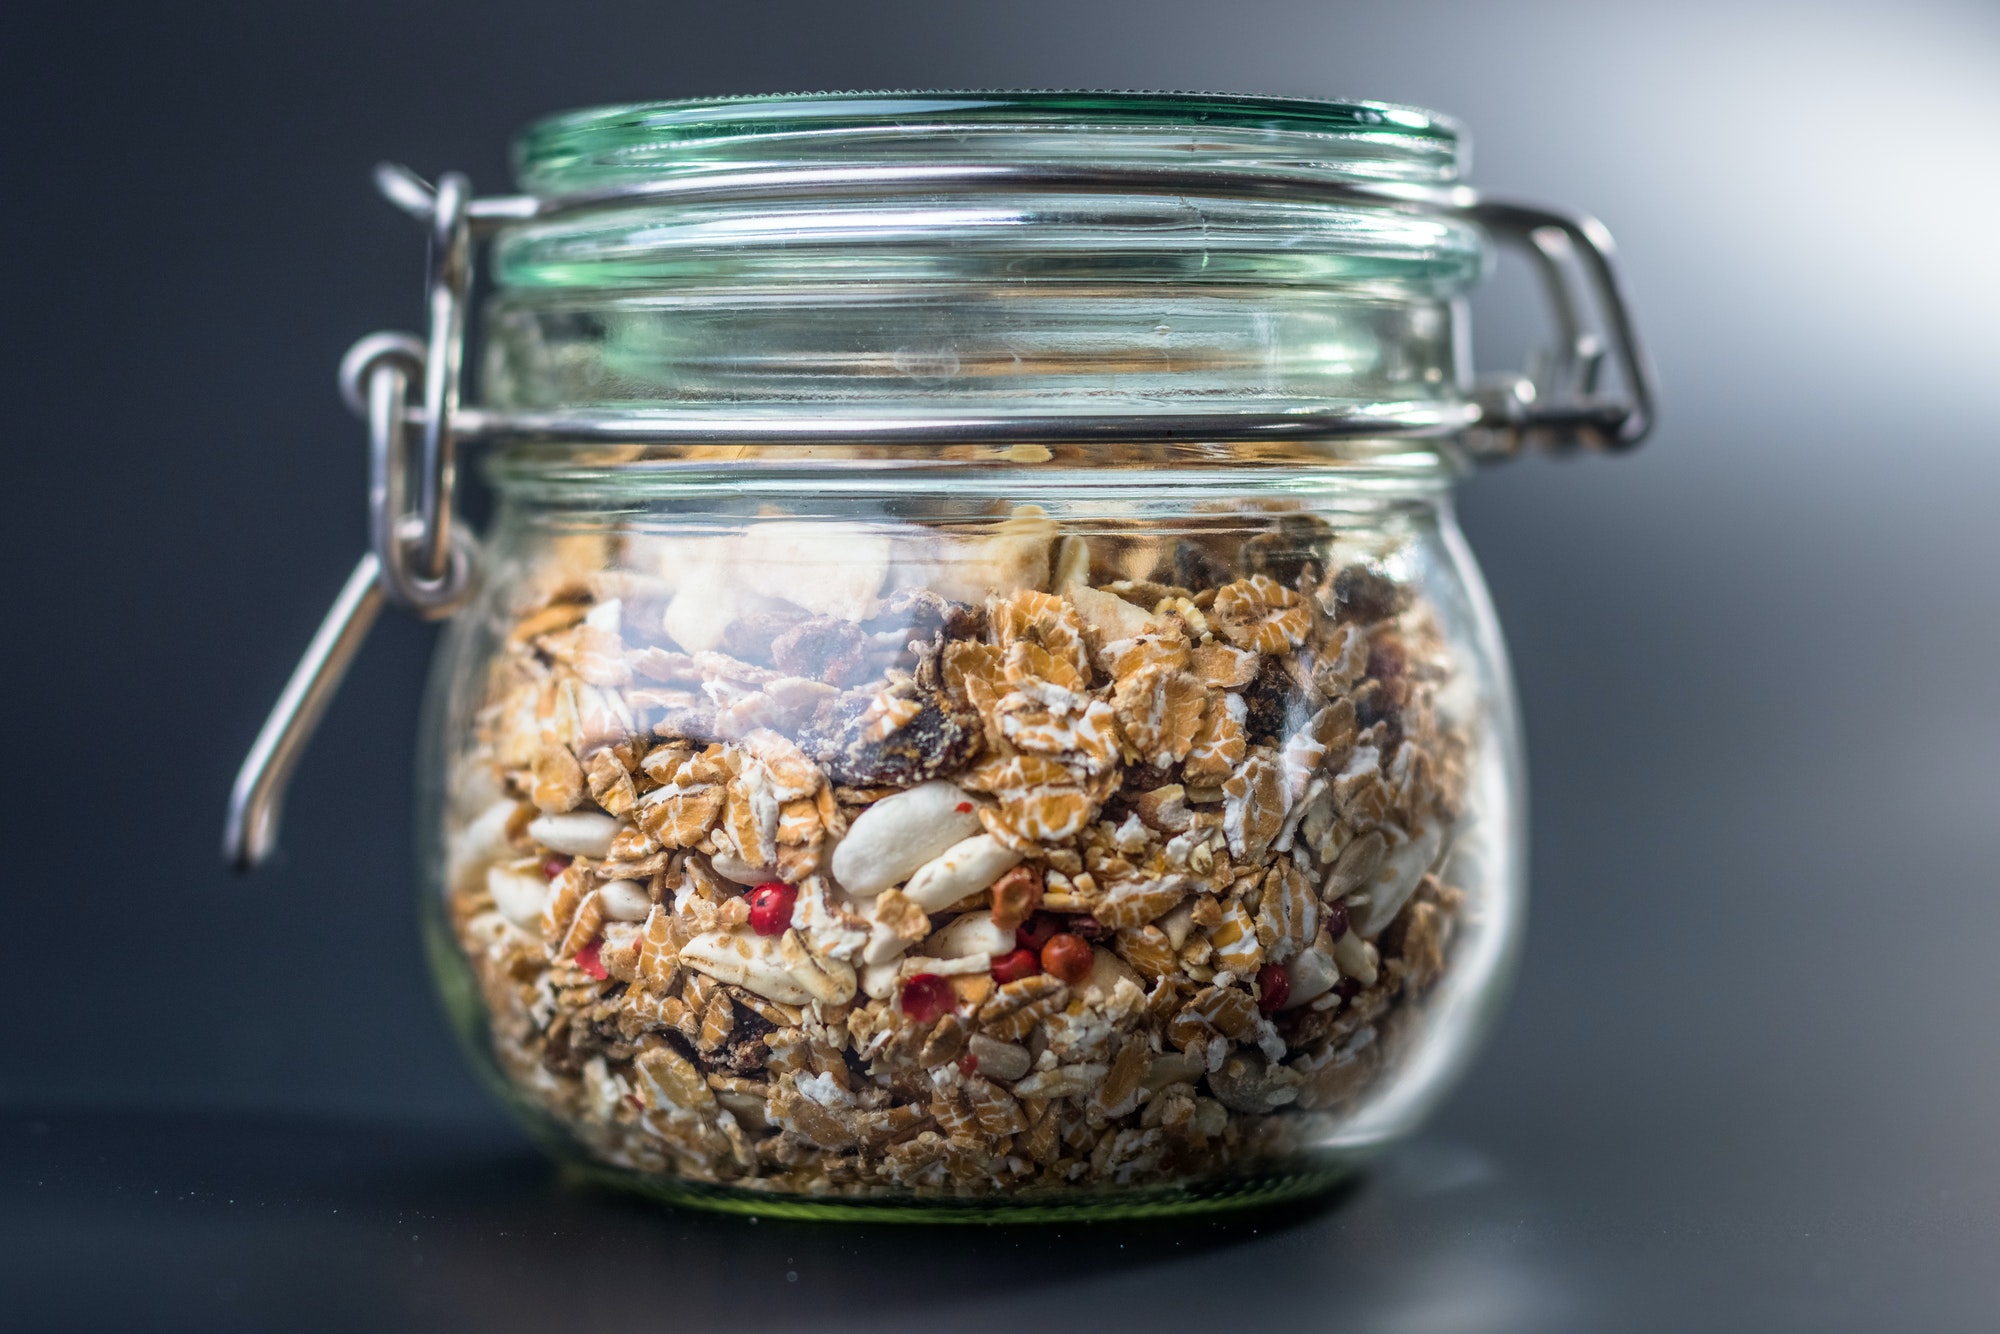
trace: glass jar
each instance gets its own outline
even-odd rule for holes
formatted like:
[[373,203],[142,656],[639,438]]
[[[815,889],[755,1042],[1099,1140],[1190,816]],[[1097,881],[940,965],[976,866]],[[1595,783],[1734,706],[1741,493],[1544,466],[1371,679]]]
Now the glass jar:
[[[230,834],[240,861],[269,846],[285,771],[381,600],[452,618],[434,673],[419,769],[423,920],[442,993],[477,1066],[545,1145],[590,1173],[682,1202],[810,1217],[1038,1217],[1156,1213],[1283,1197],[1323,1187],[1417,1124],[1461,1068],[1493,1012],[1518,942],[1524,882],[1522,757],[1501,635],[1452,515],[1450,486],[1473,458],[1540,443],[1630,446],[1648,426],[1651,387],[1592,221],[1478,198],[1457,182],[1461,135],[1434,114],[1373,104],[1158,95],[890,94],[652,104],[560,116],[530,129],[517,152],[522,196],[475,201],[462,180],[383,175],[384,190],[433,227],[431,339],[364,339],[345,371],[375,448],[374,542],[244,770]],[[1496,237],[1522,241],[1552,279],[1559,341],[1534,376],[1471,381],[1463,300]],[[499,508],[480,549],[450,520],[454,442],[485,439]],[[457,379],[474,240],[493,243],[480,403],[461,403]],[[1607,342],[1625,392],[1596,390]]]

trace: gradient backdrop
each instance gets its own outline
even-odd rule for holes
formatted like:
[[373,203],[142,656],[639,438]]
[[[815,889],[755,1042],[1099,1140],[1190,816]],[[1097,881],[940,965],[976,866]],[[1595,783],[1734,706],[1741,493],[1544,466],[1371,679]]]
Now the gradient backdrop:
[[[232,770],[363,540],[363,438],[333,390],[336,359],[359,333],[418,323],[421,238],[367,186],[381,157],[503,189],[508,137],[534,115],[582,104],[668,96],[852,87],[1165,87],[1391,99],[1452,112],[1473,129],[1475,185],[1588,208],[1611,226],[1666,390],[1664,426],[1636,457],[1491,469],[1466,486],[1462,512],[1512,638],[1535,774],[1532,936],[1511,1010],[1434,1134],[1500,1164],[1531,1161],[1534,1190],[1568,1191],[1626,1237],[1585,1286],[1648,1271],[1648,1239],[1703,1234],[1727,1273],[1730,1229],[1848,1229],[1847,1261],[1781,1246],[1755,1275],[1809,1293],[1762,1325],[1900,1308],[1964,1329],[2000,1322],[2000,1282],[1988,1274],[2000,1204],[2000,439],[2000,8],[1983,3],[1340,3],[1336,0],[823,4],[347,3],[12,6],[0,21],[8,480],[6,914],[0,1106],[199,1106],[483,1126],[494,1116],[455,1055],[423,975],[409,888],[411,734],[432,630],[385,617],[300,771],[277,868],[235,880],[215,852]],[[1523,275],[1504,270],[1478,304],[1486,365],[1512,358],[1538,315]]]

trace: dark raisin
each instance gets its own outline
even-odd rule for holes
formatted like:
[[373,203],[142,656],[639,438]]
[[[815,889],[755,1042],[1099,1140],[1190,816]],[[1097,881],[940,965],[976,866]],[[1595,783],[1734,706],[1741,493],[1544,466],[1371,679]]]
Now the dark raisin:
[[652,734],[662,740],[686,740],[702,746],[720,739],[716,711],[711,705],[701,704],[666,709],[646,723]]
[[1252,744],[1278,745],[1311,715],[1307,700],[1280,658],[1266,656],[1260,665],[1257,675],[1241,692],[1246,706],[1245,729]]
[[1345,899],[1336,899],[1324,909],[1324,926],[1330,940],[1337,941],[1348,931],[1348,909]]
[[1403,733],[1401,714],[1409,693],[1409,682],[1402,678],[1381,679],[1371,678],[1362,682],[1352,694],[1358,727],[1365,730],[1381,725],[1384,734],[1374,742],[1386,757],[1400,741]]
[[919,691],[919,713],[879,742],[864,739],[862,719],[874,697],[870,692],[852,691],[824,702],[797,739],[801,748],[825,768],[836,783],[852,786],[910,786],[955,772],[972,762],[983,743],[983,731],[977,714],[957,707],[943,691]]
[[1149,763],[1141,763],[1127,766],[1123,769],[1120,794],[1127,799],[1167,785],[1175,779],[1172,769],[1160,769]]
[[1398,680],[1406,674],[1408,666],[1407,655],[1399,639],[1386,637],[1377,640],[1371,646],[1366,668],[1366,676],[1386,680]]
[[1067,932],[1085,940],[1094,941],[1109,939],[1114,933],[1110,928],[1104,926],[1092,915],[1084,914],[1070,917],[1066,924]]
[[1279,517],[1272,530],[1258,534],[1244,543],[1240,555],[1240,562],[1248,573],[1268,575],[1287,588],[1297,588],[1304,576],[1314,585],[1319,582],[1323,551],[1333,536],[1332,530],[1321,520],[1302,514],[1288,514]]
[[865,679],[868,669],[866,655],[868,636],[852,622],[818,615],[798,623],[778,635],[770,644],[770,660],[780,671],[838,686],[854,685]]
[[1353,564],[1342,569],[1334,578],[1333,591],[1340,619],[1371,623],[1399,614],[1408,603],[1409,591],[1395,582],[1363,565]]
[[907,630],[913,639],[930,639],[940,632],[948,639],[974,638],[984,634],[986,624],[984,610],[966,604],[948,600],[928,589],[909,588],[896,591],[884,599],[877,615],[866,623],[868,631]]
[[1232,580],[1232,573],[1225,563],[1203,547],[1188,539],[1181,539],[1176,543],[1170,568],[1155,573],[1154,578],[1163,582],[1168,581],[1194,591],[1218,588]]
[[801,622],[803,616],[796,612],[759,612],[741,617],[731,622],[725,630],[719,646],[723,652],[740,660],[755,663],[772,663],[774,641]]

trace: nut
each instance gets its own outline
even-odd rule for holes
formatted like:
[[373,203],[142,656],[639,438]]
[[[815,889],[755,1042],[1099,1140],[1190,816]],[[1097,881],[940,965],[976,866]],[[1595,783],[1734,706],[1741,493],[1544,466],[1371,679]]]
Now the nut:
[[956,843],[920,867],[909,878],[904,893],[926,912],[936,912],[990,887],[1022,862],[1021,854],[1007,847],[989,834],[980,833]]
[[971,795],[949,782],[931,781],[878,801],[853,820],[848,832],[834,850],[831,869],[835,879],[851,894],[870,895],[903,881],[926,863],[979,832],[980,824]]
[[620,822],[609,815],[580,811],[563,814],[546,814],[530,821],[526,833],[539,844],[557,853],[602,859],[609,854],[613,840],[620,828]]
[[616,880],[600,886],[598,895],[606,918],[613,921],[640,922],[645,921],[654,906],[644,887],[631,880]]

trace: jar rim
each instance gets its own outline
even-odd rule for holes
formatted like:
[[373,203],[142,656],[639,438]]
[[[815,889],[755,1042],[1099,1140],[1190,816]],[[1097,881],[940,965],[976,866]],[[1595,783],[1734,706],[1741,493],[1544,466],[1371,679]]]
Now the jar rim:
[[1381,101],[1162,91],[1014,90],[933,91],[897,90],[738,96],[619,104],[561,112],[531,123],[513,146],[517,183],[529,193],[549,195],[600,189],[668,176],[744,169],[773,160],[887,154],[908,160],[1006,158],[1084,156],[1094,162],[1170,158],[1244,170],[1320,171],[1344,177],[1439,184],[1459,179],[1470,148],[1464,128],[1451,117],[1426,109]]

